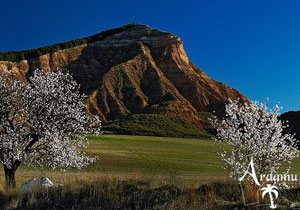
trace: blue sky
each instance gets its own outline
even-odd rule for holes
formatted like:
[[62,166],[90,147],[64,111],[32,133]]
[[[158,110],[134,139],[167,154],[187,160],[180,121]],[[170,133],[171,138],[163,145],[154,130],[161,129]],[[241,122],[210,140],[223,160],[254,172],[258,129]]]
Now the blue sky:
[[264,101],[269,96],[271,106],[278,102],[284,107],[283,111],[300,110],[300,27],[299,0],[232,0],[162,1],[147,1],[143,0],[135,1],[95,1],[87,0],[83,1],[71,0],[34,1],[13,0],[15,1],[1,1],[1,13],[0,52],[34,48],[94,34],[106,29],[117,27],[134,22],[143,24],[179,35],[184,43],[184,47],[190,60],[215,80],[221,81],[236,89],[252,100]]

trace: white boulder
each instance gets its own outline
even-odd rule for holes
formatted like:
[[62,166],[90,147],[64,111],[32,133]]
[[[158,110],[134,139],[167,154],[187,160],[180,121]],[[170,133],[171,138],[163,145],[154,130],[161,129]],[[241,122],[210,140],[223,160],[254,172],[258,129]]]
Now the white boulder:
[[299,209],[300,207],[300,202],[295,202],[297,203],[292,203],[290,206],[290,208],[293,208],[291,209],[295,208]]
[[53,186],[53,184],[50,180],[50,179],[44,176],[39,177],[33,178],[29,180],[24,184],[21,187],[21,191],[24,192],[28,192],[35,188],[47,188]]

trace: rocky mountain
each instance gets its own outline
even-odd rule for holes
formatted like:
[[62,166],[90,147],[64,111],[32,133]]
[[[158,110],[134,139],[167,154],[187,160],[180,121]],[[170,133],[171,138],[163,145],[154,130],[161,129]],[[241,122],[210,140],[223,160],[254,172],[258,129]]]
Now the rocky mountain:
[[[280,115],[279,119],[285,122],[284,124],[288,124],[288,128],[287,126],[284,130],[284,133],[288,133],[294,135],[297,140],[300,141],[300,115],[300,111],[291,111],[284,113],[281,115]],[[300,150],[300,142],[298,143],[298,147]]]
[[223,83],[212,79],[189,61],[180,38],[175,35],[138,24],[130,24],[115,33],[111,33],[97,41],[50,53],[26,60],[16,62],[0,61],[0,69],[6,68],[16,72],[21,79],[25,79],[31,75],[34,69],[38,68],[48,71],[59,68],[67,68],[73,75],[75,79],[81,86],[82,92],[88,95],[88,112],[99,115],[103,122],[110,122],[133,114],[144,115],[153,114],[163,116],[169,119],[180,119],[202,129],[205,124],[203,113],[213,112],[220,116],[224,111],[224,105],[229,99],[247,101],[248,99],[236,90]]

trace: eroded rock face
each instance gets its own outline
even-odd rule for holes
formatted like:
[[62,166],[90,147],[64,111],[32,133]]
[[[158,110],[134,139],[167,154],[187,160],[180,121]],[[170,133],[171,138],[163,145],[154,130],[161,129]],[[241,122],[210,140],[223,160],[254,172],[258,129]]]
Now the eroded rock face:
[[220,115],[224,112],[224,104],[230,98],[234,100],[239,98],[243,101],[248,101],[242,94],[224,84],[213,80],[189,61],[183,48],[183,44],[177,36],[141,25],[137,25],[122,32],[110,36],[101,41],[40,56],[36,58],[19,62],[12,62],[0,61],[0,68],[6,68],[15,71],[21,79],[29,77],[34,69],[40,68],[46,71],[58,68],[67,68],[73,75],[75,79],[81,86],[81,90],[89,96],[87,100],[88,112],[99,115],[103,121],[111,120],[130,113],[158,113],[169,117],[178,116],[201,126],[201,120],[197,117],[197,113],[203,111],[215,112]]

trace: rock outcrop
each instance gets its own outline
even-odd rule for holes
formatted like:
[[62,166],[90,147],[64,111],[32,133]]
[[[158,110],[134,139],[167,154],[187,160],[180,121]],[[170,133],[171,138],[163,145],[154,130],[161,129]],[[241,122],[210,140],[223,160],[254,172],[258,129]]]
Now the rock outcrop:
[[129,114],[160,114],[169,117],[179,117],[201,127],[202,121],[198,116],[198,112],[214,112],[220,116],[224,111],[224,104],[230,99],[249,100],[239,92],[223,83],[213,80],[189,61],[183,48],[183,44],[179,37],[169,33],[150,28],[144,25],[135,24],[135,25],[121,32],[109,36],[100,41],[43,55],[32,59],[15,62],[0,61],[0,68],[10,69],[18,74],[21,79],[25,79],[31,75],[34,69],[38,68],[48,71],[59,68],[67,68],[73,75],[75,79],[81,86],[81,90],[87,95],[88,112],[99,115],[103,122],[116,119]]
[[21,191],[24,192],[29,192],[33,190],[34,189],[39,188],[47,188],[53,186],[53,184],[50,180],[50,179],[44,176],[39,177],[33,178],[32,178],[22,185],[21,186]]

